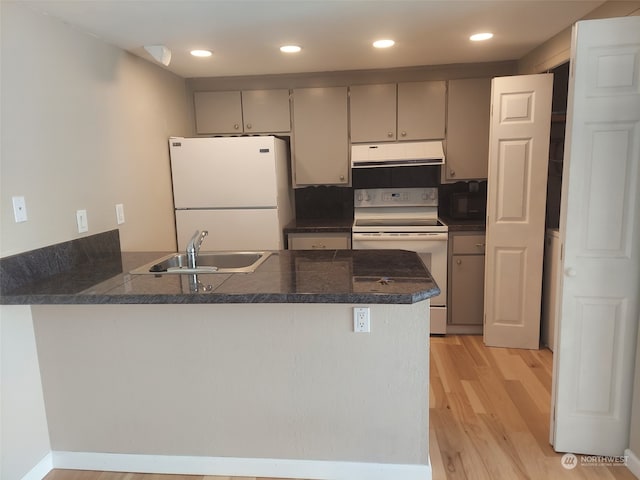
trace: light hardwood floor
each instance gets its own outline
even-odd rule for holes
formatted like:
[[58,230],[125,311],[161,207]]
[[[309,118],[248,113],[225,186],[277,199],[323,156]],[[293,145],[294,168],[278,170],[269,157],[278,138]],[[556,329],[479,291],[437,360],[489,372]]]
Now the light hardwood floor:
[[[484,347],[481,336],[449,336],[431,338],[430,433],[430,453],[434,480],[480,479],[495,480],[506,479],[553,480],[557,479],[612,480],[636,480],[626,468],[619,466],[584,466],[579,464],[575,469],[567,470],[561,464],[562,455],[554,452],[549,443],[549,414],[552,368],[552,353],[545,349],[535,351]],[[266,478],[240,477],[160,475],[59,470],[53,470],[45,480],[275,480]]]

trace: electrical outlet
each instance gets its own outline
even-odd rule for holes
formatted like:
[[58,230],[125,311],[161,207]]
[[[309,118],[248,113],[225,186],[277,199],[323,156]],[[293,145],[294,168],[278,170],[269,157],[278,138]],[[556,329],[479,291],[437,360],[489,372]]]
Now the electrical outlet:
[[354,317],[354,332],[361,333],[370,333],[370,307],[354,307],[353,311]]

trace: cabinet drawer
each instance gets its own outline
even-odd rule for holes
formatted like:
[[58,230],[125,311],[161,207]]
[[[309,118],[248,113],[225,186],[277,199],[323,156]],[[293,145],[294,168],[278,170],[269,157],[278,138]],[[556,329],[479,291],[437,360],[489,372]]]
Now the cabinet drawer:
[[311,234],[299,233],[293,233],[288,235],[288,245],[290,250],[333,249],[348,249],[351,247],[350,242],[350,233],[315,233]]
[[484,254],[485,250],[485,235],[481,234],[464,235],[458,234],[453,236],[452,245],[452,250],[453,254]]

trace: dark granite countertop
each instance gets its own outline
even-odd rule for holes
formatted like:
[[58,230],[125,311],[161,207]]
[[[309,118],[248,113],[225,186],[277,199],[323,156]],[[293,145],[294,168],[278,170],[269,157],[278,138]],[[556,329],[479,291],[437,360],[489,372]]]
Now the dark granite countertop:
[[350,233],[353,223],[353,219],[338,218],[336,219],[295,219],[285,226],[283,230],[285,234],[296,233],[330,233],[343,232]]
[[358,303],[409,304],[425,300],[439,293],[439,288],[416,253],[402,250],[354,250],[308,251],[275,251],[254,273],[215,274],[181,275],[172,274],[156,275],[130,275],[131,270],[167,254],[162,252],[125,253],[89,263],[27,282],[4,282],[0,304],[188,304],[211,303]]
[[484,218],[478,219],[471,219],[467,220],[463,219],[454,219],[449,217],[443,216],[439,216],[441,221],[448,226],[448,230],[451,234],[451,232],[474,231],[484,233],[486,230],[486,223]]

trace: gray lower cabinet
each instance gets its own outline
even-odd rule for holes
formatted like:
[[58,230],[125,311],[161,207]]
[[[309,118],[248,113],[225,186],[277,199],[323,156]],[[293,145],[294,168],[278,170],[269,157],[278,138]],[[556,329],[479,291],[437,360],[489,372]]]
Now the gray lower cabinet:
[[318,88],[305,88],[293,90],[293,143],[292,147],[294,186],[319,185],[349,185],[350,177],[348,126],[347,87],[320,87]]
[[336,249],[351,249],[351,237],[349,232],[332,232],[330,233],[290,233],[288,236],[288,248],[292,250],[318,250],[325,249],[329,250]]
[[484,294],[484,286],[485,234],[463,232],[450,233],[449,277],[448,321],[449,325],[483,325]]

